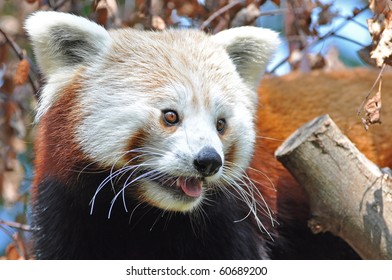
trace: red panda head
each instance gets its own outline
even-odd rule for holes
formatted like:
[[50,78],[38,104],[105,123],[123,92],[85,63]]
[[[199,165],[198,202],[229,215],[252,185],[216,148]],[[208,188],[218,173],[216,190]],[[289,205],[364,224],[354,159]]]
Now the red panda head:
[[[38,63],[46,79],[46,84],[42,90],[37,117],[38,122],[56,108],[64,108],[67,124],[51,121],[45,122],[45,131],[61,131],[61,125],[72,125],[72,131],[57,141],[56,146],[70,151],[68,157],[82,158],[87,162],[97,164],[100,168],[111,170],[110,175],[97,189],[120,177],[127,178],[117,191],[138,190],[128,193],[137,194],[138,199],[165,210],[186,212],[196,208],[213,196],[213,190],[217,188],[224,189],[232,185],[237,195],[248,199],[252,195],[243,191],[241,185],[249,185],[243,177],[251,159],[255,140],[254,117],[258,99],[254,90],[269,58],[278,43],[277,35],[271,31],[254,27],[245,27],[228,30],[213,36],[194,30],[169,30],[161,32],[150,32],[127,29],[108,31],[92,22],[74,15],[52,12],[37,12],[26,21],[26,28],[32,40]],[[71,92],[73,98],[61,98]]]

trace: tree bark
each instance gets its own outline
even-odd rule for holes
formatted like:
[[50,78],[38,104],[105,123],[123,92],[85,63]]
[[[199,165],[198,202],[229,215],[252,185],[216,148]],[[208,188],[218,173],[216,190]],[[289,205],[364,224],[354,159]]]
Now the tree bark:
[[363,259],[392,259],[392,183],[391,174],[383,170],[367,159],[339,129],[328,115],[324,115],[309,122],[292,134],[277,150],[275,155],[305,189],[308,193],[312,217],[307,223],[314,233],[328,231],[342,238],[351,245]]

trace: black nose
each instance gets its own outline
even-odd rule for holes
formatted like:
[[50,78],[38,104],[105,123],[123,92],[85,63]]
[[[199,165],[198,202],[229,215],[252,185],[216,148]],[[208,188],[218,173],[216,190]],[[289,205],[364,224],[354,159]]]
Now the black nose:
[[222,165],[222,160],[220,156],[213,147],[203,147],[197,155],[193,163],[198,172],[204,177],[212,176],[213,175],[217,173]]

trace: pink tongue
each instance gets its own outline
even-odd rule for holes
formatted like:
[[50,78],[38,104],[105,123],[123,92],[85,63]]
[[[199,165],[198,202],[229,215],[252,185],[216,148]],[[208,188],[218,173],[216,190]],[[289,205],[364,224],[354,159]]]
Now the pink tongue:
[[202,192],[202,188],[203,182],[196,178],[191,178],[179,177],[178,180],[179,180],[179,184],[181,188],[185,194],[191,197],[200,197],[200,196]]

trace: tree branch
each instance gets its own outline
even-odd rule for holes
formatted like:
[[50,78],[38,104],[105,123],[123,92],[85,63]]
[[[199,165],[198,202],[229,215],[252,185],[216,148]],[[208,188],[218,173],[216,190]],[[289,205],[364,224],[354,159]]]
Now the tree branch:
[[25,231],[30,231],[32,230],[30,226],[28,225],[23,224],[11,221],[7,221],[0,219],[0,224],[1,224],[14,228]]
[[[0,32],[4,37],[15,53],[18,57],[20,61],[21,60],[25,59],[25,56],[22,50],[16,42],[11,38],[0,28]],[[35,96],[38,100],[38,90],[32,78],[30,72],[29,75],[29,83],[30,83],[34,93]],[[28,59],[30,65],[32,65],[31,61],[32,60]]]
[[201,25],[199,29],[202,30],[203,30],[209,26],[213,20],[214,20],[218,17],[226,12],[232,8],[240,4],[243,5],[244,3],[244,1],[238,0],[236,1],[230,2],[230,3],[223,7],[219,9],[207,18]]
[[[325,40],[330,37],[336,35],[336,33],[344,27],[356,17],[368,9],[368,5],[364,7],[360,9],[359,9],[357,13],[351,16],[346,17],[346,21],[345,21],[335,28],[329,32],[328,32],[322,36],[317,36],[313,41],[306,45],[306,46],[301,52],[301,53],[305,53],[312,47],[318,43]],[[284,58],[272,69],[269,72],[273,73],[275,71],[290,59],[291,53]]]
[[389,174],[382,170],[363,155],[357,149],[339,129],[327,114],[304,125],[293,134],[278,148],[275,155],[292,174],[308,193],[312,218],[307,222],[314,233],[328,231],[340,237],[350,244],[357,253],[364,259],[392,259],[392,180]]

